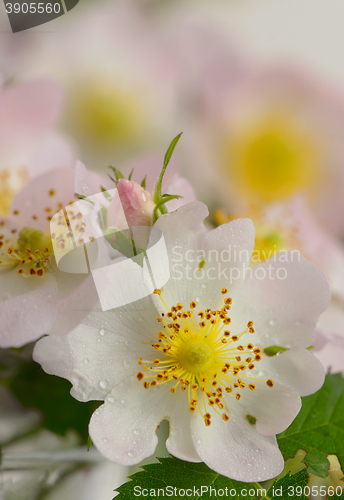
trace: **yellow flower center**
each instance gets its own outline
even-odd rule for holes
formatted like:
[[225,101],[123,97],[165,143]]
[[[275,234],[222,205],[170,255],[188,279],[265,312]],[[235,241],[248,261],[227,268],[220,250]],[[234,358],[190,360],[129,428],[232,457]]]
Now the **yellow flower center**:
[[71,127],[79,138],[87,141],[95,147],[102,148],[109,148],[125,146],[133,141],[138,135],[143,114],[137,101],[134,96],[125,91],[119,90],[115,86],[104,83],[98,81],[84,86],[75,93],[71,102],[71,108],[67,116],[72,117],[73,123],[66,124]]
[[43,277],[44,270],[51,261],[52,249],[52,245],[50,235],[44,234],[41,230],[23,227],[16,238],[16,231],[12,229],[10,238],[0,234],[0,270],[3,270],[18,266],[17,273],[26,277],[31,276],[36,276]]
[[319,169],[322,155],[321,142],[314,134],[299,127],[294,117],[282,114],[269,117],[238,133],[228,145],[225,152],[225,162],[229,173],[236,182],[238,186],[245,195],[264,202],[283,199],[300,190],[313,191],[319,179]]
[[288,244],[286,235],[281,231],[264,228],[263,224],[260,228],[259,223],[256,227],[257,233],[256,232],[255,246],[252,258],[253,263],[263,262],[269,259],[282,250],[288,250]]
[[50,234],[50,223],[53,213],[62,209],[63,204],[54,202],[56,191],[52,189],[48,192],[52,200],[52,206],[44,208],[43,220],[46,219],[46,227],[44,231],[40,230],[35,227],[39,218],[36,214],[32,216],[32,228],[21,223],[21,218],[19,210],[14,210],[13,215],[17,220],[17,226],[22,226],[22,228],[14,227],[13,223],[9,220],[2,220],[0,223],[0,255],[0,270],[7,270],[17,266],[17,273],[25,277],[30,277],[34,276],[43,277],[46,270],[50,268],[54,261],[53,256],[53,239],[55,242],[56,246],[62,248],[66,247],[74,235],[79,245],[85,242],[82,237],[84,230],[84,224],[81,213],[75,213],[70,209],[68,213],[69,220],[76,219],[77,223],[72,234],[70,225],[63,216],[56,222],[55,233]]
[[185,370],[196,374],[205,371],[212,366],[214,358],[214,353],[211,347],[208,343],[206,339],[202,342],[197,339],[190,339],[181,346],[177,361]]
[[[255,332],[252,321],[248,321],[246,330],[237,335],[232,334],[230,330],[226,329],[231,322],[228,312],[231,308],[232,298],[223,298],[228,292],[227,288],[223,288],[220,306],[218,310],[205,309],[205,311],[194,312],[197,307],[196,301],[190,302],[190,310],[184,311],[183,305],[179,303],[169,309],[161,296],[161,290],[155,290],[155,294],[159,295],[168,312],[157,318],[158,322],[163,324],[165,331],[159,331],[157,342],[152,346],[161,356],[149,361],[139,358],[138,364],[144,369],[137,374],[137,380],[143,381],[144,389],[171,382],[170,393],[175,394],[179,387],[183,393],[187,391],[190,406],[189,411],[193,414],[198,407],[206,426],[211,425],[211,412],[215,412],[221,416],[223,420],[228,421],[230,411],[223,398],[224,394],[232,394],[236,400],[240,400],[242,390],[247,389],[254,391],[257,383],[263,381],[245,374],[246,369],[249,373],[261,359],[261,348],[255,346],[251,343],[244,345],[240,344],[240,338],[246,334]],[[269,387],[273,387],[273,381],[269,379],[265,382]]]

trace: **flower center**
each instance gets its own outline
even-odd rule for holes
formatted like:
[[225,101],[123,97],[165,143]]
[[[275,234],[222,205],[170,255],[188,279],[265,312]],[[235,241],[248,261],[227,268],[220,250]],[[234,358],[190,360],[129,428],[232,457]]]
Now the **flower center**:
[[105,82],[95,81],[85,85],[82,91],[78,88],[78,92],[73,95],[73,100],[71,104],[72,112],[68,115],[74,116],[72,126],[81,139],[86,140],[95,147],[110,148],[115,144],[118,146],[126,145],[136,137],[138,133],[140,120],[140,106],[134,95],[120,89],[116,89],[114,85],[110,85]]
[[28,249],[30,249],[32,253],[38,251],[41,253],[52,253],[52,246],[51,239],[50,235],[45,235],[42,231],[28,227],[24,227],[19,233],[17,242],[18,244],[18,252],[22,254]]
[[[241,391],[247,389],[254,391],[256,387],[255,382],[264,382],[242,372],[254,370],[256,362],[261,361],[261,348],[255,346],[249,341],[245,346],[238,341],[245,334],[254,334],[253,321],[248,321],[246,330],[238,334],[232,334],[230,330],[226,329],[231,322],[228,312],[231,308],[232,298],[223,298],[229,291],[223,287],[220,306],[218,310],[206,309],[195,314],[197,305],[194,301],[190,303],[190,310],[184,311],[183,305],[179,303],[169,309],[161,296],[161,290],[154,291],[160,298],[167,310],[167,314],[157,318],[158,322],[163,324],[164,330],[159,331],[157,342],[152,346],[157,352],[157,358],[149,361],[139,358],[138,363],[144,369],[137,374],[137,380],[142,381],[145,389],[159,385],[169,383],[171,393],[175,394],[179,387],[183,393],[187,391],[190,406],[189,411],[193,414],[198,407],[206,426],[211,425],[211,412],[215,412],[221,416],[223,420],[228,421],[230,410],[224,398],[224,394],[232,394],[238,402],[242,396]],[[273,381],[269,379],[265,382],[269,387],[273,387]]]
[[206,342],[207,341],[200,342],[196,339],[190,339],[181,347],[179,355],[178,360],[181,366],[186,370],[192,373],[196,374],[206,370],[211,367],[214,357],[214,353],[212,349]]
[[[16,225],[12,219],[4,220],[0,221],[0,229],[3,234],[0,234],[0,270],[7,270],[17,266],[17,273],[25,277],[30,277],[34,276],[43,277],[44,273],[53,261],[53,251],[52,238],[56,239],[60,242],[63,242],[70,237],[70,230],[67,224],[60,224],[55,234],[50,235],[50,222],[54,211],[61,210],[63,203],[54,203],[55,190],[51,189],[48,193],[52,200],[52,207],[45,207],[43,214],[40,214],[42,219],[46,221],[46,227],[44,231],[40,230],[35,227],[39,218],[36,214],[32,216],[32,227],[25,225],[21,222],[20,214],[19,210],[14,210],[13,215],[16,219]],[[82,226],[84,222],[80,221],[79,225]],[[80,218],[81,214],[74,216]]]
[[244,129],[242,133],[236,136],[225,154],[225,161],[227,165],[232,165],[230,174],[235,177],[241,189],[249,196],[266,202],[283,199],[301,189],[313,191],[319,180],[319,167],[322,154],[321,143],[315,135],[311,135],[308,130],[301,130],[299,125],[293,117],[281,113],[281,115],[272,116]]

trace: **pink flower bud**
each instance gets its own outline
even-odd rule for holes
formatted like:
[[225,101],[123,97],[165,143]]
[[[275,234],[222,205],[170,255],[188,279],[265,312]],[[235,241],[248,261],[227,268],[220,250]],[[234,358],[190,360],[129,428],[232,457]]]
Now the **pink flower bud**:
[[131,181],[124,179],[120,179],[117,186],[118,192],[122,205],[127,222],[129,226],[148,226],[152,225],[155,206],[155,204],[151,198],[151,194],[145,190],[138,184],[133,181]]

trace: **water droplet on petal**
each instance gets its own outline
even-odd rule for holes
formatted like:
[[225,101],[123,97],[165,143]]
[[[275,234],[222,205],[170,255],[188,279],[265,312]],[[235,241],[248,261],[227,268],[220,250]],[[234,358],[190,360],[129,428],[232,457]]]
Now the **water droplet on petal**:
[[111,403],[114,403],[115,401],[116,400],[112,397],[108,397],[107,401]]
[[100,335],[103,336],[107,333],[106,332],[104,329],[101,329],[99,332]]
[[103,444],[104,442],[105,444],[109,441],[105,438],[103,438],[102,442],[103,440]]
[[107,387],[108,383],[106,380],[103,380],[99,382],[99,386],[103,389],[105,389]]
[[89,359],[88,358],[84,358],[83,362],[85,363],[83,364],[88,364],[89,363]]
[[134,435],[140,435],[141,433],[141,429],[135,429],[133,432]]
[[271,319],[269,320],[269,324],[271,327],[275,327],[277,325],[277,321],[275,319]]
[[128,457],[132,458],[136,457],[136,452],[134,451],[130,451],[127,453]]

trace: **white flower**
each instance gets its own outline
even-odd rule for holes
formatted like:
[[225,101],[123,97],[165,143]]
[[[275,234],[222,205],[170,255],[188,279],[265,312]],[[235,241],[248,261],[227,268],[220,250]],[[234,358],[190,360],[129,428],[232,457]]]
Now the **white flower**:
[[[202,461],[217,472],[238,480],[259,481],[274,477],[283,469],[284,461],[276,443],[275,434],[283,431],[294,419],[301,407],[301,397],[316,391],[323,383],[324,373],[320,363],[306,348],[314,342],[316,320],[329,303],[329,287],[325,277],[314,265],[301,257],[301,261],[283,262],[278,260],[280,255],[255,267],[252,279],[248,269],[254,244],[254,227],[249,219],[236,220],[208,232],[202,223],[208,211],[202,203],[194,202],[182,207],[175,212],[159,218],[155,226],[162,230],[169,254],[171,278],[162,291],[133,304],[106,312],[97,309],[79,326],[65,337],[48,335],[36,344],[34,357],[47,372],[69,379],[73,383],[72,395],[80,401],[96,399],[106,401],[93,415],[90,424],[90,435],[96,446],[108,458],[123,465],[136,464],[153,453],[157,444],[156,428],[163,419],[169,420],[170,432],[166,445],[169,452],[180,459],[197,462]],[[282,265],[288,275],[286,279],[260,279],[261,274]],[[268,346],[280,346],[288,349],[277,356],[267,356],[264,351]],[[241,277],[234,279],[234,271],[240,271]]]

